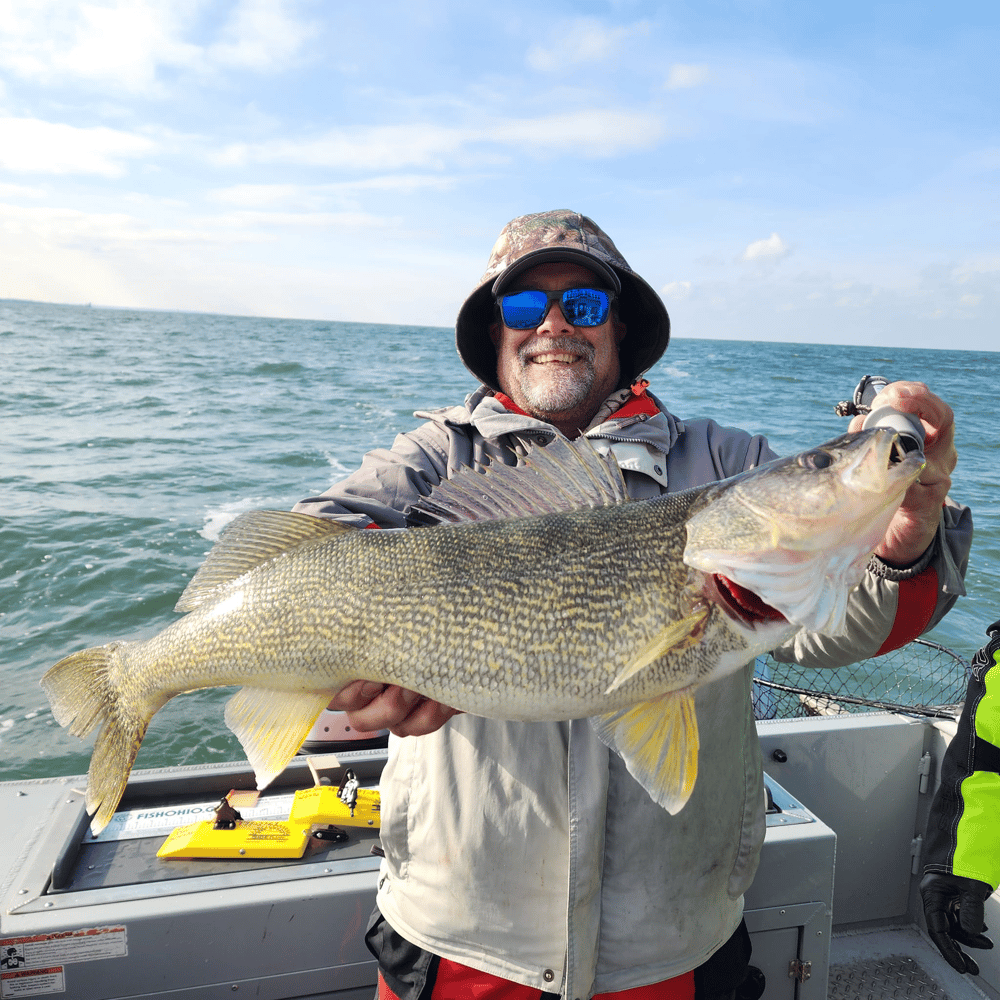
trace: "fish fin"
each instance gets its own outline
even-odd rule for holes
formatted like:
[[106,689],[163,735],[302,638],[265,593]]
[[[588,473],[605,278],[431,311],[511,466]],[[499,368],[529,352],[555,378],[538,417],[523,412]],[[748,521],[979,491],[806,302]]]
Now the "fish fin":
[[611,713],[590,719],[599,737],[612,750],[621,756],[630,774],[643,786],[654,801],[674,816],[683,808],[691,794],[697,777],[698,767],[699,737],[693,689],[685,689]]
[[546,446],[531,446],[518,466],[494,464],[481,471],[464,470],[436,485],[429,496],[417,501],[407,511],[408,524],[415,525],[490,520],[613,505],[630,500],[622,472],[613,454],[602,455],[588,438],[581,437],[571,441],[557,437]]
[[293,692],[244,687],[231,698],[225,707],[225,722],[238,738],[256,775],[259,789],[263,789],[280,774],[294,757],[315,723],[319,715],[331,700],[331,692]]
[[49,698],[56,721],[74,736],[85,737],[96,727],[101,726],[91,757],[86,794],[86,809],[93,817],[91,829],[95,836],[107,825],[124,793],[132,766],[152,716],[168,700],[165,696],[159,704],[131,705],[112,678],[114,662],[123,643],[111,643],[104,646],[81,650],[59,661],[41,678],[41,685]]
[[670,624],[653,638],[640,652],[637,658],[623,668],[605,693],[612,693],[651,664],[669,652],[683,650],[700,640],[704,624],[709,614],[708,608],[699,607],[683,618]]
[[203,563],[182,594],[175,607],[177,612],[189,612],[216,598],[220,589],[251,570],[291,550],[309,542],[328,539],[334,535],[359,530],[354,526],[338,521],[290,511],[251,511],[240,516],[227,526],[217,544],[210,550]]

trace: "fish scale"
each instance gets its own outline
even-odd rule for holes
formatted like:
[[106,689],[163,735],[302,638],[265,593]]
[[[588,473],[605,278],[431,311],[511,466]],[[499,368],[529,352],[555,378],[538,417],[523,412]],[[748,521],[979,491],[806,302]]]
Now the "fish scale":
[[[100,726],[88,776],[87,805],[95,832],[106,826],[120,799],[149,721],[165,702],[181,692],[205,687],[241,686],[226,706],[226,722],[237,734],[263,788],[286,766],[333,695],[356,678],[401,686],[462,711],[502,720],[542,721],[590,717],[598,733],[660,805],[674,813],[684,806],[696,778],[698,741],[694,694],[699,686],[738,669],[806,626],[834,633],[843,626],[847,592],[861,580],[868,557],[923,464],[916,458],[892,462],[893,432],[872,429],[706,487],[630,502],[613,456],[601,457],[585,438],[528,451],[521,466],[463,472],[438,486],[415,511],[427,526],[403,531],[368,531],[297,513],[264,511],[242,515],[229,527],[177,603],[184,616],[148,641],[118,642],[72,654],[52,667],[42,680],[58,722],[80,737]],[[748,588],[768,613],[726,596]],[[533,514],[540,500],[551,513]]]

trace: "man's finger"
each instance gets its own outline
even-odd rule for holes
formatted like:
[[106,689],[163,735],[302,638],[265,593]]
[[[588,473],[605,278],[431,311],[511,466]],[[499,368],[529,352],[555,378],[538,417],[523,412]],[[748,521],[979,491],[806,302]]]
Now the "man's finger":
[[369,681],[359,680],[350,683],[334,696],[328,706],[328,710],[351,712],[361,709],[367,706],[386,689],[386,685]]
[[396,736],[421,736],[437,731],[453,716],[461,713],[457,710],[428,699],[425,699],[414,707],[408,716],[401,722],[390,729]]

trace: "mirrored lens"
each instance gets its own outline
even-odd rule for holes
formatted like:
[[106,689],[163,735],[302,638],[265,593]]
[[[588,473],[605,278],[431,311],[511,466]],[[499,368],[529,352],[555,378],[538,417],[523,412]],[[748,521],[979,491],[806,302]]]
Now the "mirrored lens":
[[562,297],[562,311],[567,320],[575,326],[597,326],[604,322],[607,317],[609,302],[608,294],[601,290],[586,288],[567,290]]
[[538,290],[528,290],[501,297],[501,305],[504,322],[511,329],[530,329],[540,324],[546,314],[548,306],[548,297],[545,292]]
[[500,301],[504,323],[511,329],[528,329],[538,326],[543,320],[552,301],[558,299],[564,316],[572,325],[586,327],[597,326],[606,321],[611,299],[610,293],[600,289],[578,288],[559,292],[547,292],[539,290],[527,290],[501,296]]

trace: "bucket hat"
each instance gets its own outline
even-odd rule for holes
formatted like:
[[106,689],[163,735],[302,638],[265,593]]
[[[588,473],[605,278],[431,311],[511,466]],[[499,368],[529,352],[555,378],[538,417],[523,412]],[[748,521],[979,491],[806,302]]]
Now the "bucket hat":
[[456,324],[456,347],[465,365],[480,381],[495,391],[499,391],[496,352],[488,333],[489,326],[494,320],[494,299],[522,272],[539,264],[555,262],[575,263],[589,269],[618,294],[619,317],[626,326],[626,334],[619,347],[621,387],[630,385],[662,356],[669,342],[670,322],[664,303],[651,286],[633,271],[610,238],[589,217],[567,210],[555,210],[517,217],[505,226],[492,250],[486,270],[477,287],[461,306]]

